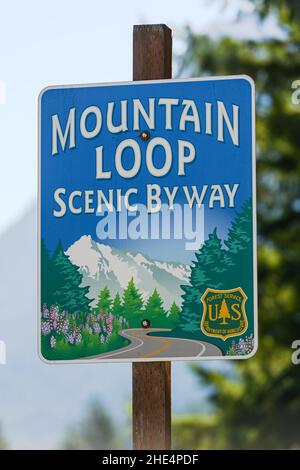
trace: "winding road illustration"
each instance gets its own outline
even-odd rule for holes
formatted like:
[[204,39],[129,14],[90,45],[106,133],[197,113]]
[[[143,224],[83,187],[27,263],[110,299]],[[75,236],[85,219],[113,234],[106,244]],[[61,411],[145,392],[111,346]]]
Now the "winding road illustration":
[[[208,357],[213,357],[222,356],[222,351],[217,347],[207,342],[189,339],[172,337],[164,337],[163,333],[171,331],[167,329],[151,328],[147,329],[138,328],[122,330],[119,334],[130,341],[130,345],[114,351],[91,357],[90,358],[91,361],[99,361],[99,359],[119,360],[122,359],[142,359],[175,358],[195,358],[203,356]],[[163,336],[149,336],[149,333],[157,333],[161,332]]]

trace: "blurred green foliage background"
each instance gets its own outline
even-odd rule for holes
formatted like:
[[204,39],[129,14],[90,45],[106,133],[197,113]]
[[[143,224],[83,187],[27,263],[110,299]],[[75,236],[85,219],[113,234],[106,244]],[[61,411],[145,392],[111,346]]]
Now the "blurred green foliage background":
[[292,82],[300,78],[300,2],[295,0],[253,1],[261,18],[271,13],[278,15],[281,24],[285,31],[285,40],[276,39],[243,41],[226,37],[215,41],[206,36],[196,34],[187,28],[186,33],[187,48],[181,63],[181,76],[188,70],[191,76],[238,74],[249,74],[256,82],[257,130],[257,201],[258,235],[259,349],[255,357],[247,361],[235,362],[230,372],[223,373],[217,372],[206,366],[192,366],[201,387],[209,387],[210,412],[206,414],[199,412],[175,417],[173,424],[173,440],[175,447],[183,449],[233,449],[300,448],[300,367],[292,364],[292,342],[300,336],[300,176],[300,105],[292,104]]

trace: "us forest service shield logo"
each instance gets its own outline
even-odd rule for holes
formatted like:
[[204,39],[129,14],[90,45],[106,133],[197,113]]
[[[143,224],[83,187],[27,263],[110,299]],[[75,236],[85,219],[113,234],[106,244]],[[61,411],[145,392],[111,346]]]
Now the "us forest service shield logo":
[[203,305],[203,313],[201,323],[201,329],[204,334],[208,336],[221,338],[224,341],[230,337],[242,335],[248,329],[248,322],[246,314],[245,305],[247,297],[241,288],[238,287],[230,290],[220,290],[209,288],[207,289],[201,298]]

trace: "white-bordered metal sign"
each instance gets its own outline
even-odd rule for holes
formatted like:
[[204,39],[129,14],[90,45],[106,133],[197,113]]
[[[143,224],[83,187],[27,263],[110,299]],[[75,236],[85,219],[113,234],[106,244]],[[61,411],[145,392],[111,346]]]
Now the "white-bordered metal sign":
[[66,362],[231,359],[252,357],[257,347],[256,211],[255,186],[255,94],[253,81],[246,75],[175,80],[164,80],[106,84],[55,86],[43,89],[39,99],[39,349],[41,357],[48,362]]

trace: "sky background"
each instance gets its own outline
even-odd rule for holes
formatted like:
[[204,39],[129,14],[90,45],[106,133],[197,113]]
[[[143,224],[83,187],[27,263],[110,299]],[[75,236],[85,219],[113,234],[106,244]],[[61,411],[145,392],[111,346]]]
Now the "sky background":
[[[132,28],[134,24],[145,23],[166,23],[173,29],[174,39],[174,58],[184,52],[184,26],[188,24],[195,30],[205,33],[213,31],[214,37],[226,33],[240,37],[263,37],[270,35],[282,35],[274,19],[269,20],[262,28],[251,14],[252,6],[247,0],[189,0],[188,5],[177,0],[153,0],[147,3],[136,0],[120,1],[84,0],[55,0],[39,2],[35,0],[24,2],[13,0],[7,2],[0,0],[0,33],[0,79],[6,86],[6,105],[0,104],[0,155],[2,167],[0,233],[26,210],[29,204],[35,200],[37,191],[37,100],[40,90],[46,86],[58,84],[89,83],[132,80]],[[178,72],[175,59],[173,76]]]
[[[119,1],[85,0],[8,1],[0,0],[0,139],[1,177],[0,191],[1,199],[0,234],[0,338],[7,343],[7,365],[0,367],[0,419],[11,448],[49,448],[57,446],[66,428],[81,418],[90,397],[98,397],[117,419],[127,420],[123,405],[130,396],[131,366],[126,364],[77,365],[51,367],[42,363],[37,357],[36,336],[36,221],[34,211],[37,189],[37,101],[40,90],[48,85],[121,81],[132,80],[132,26],[141,23],[165,23],[174,30],[174,76],[176,76],[176,58],[184,53],[184,25],[189,24],[195,31],[218,36],[224,34],[239,37],[263,38],[283,35],[273,17],[261,26],[252,13],[252,8],[248,0],[191,0],[184,2],[177,0],[153,0],[147,3],[136,0]],[[177,363],[172,366],[173,411],[178,412],[203,406],[202,399],[206,392],[201,388],[185,363]]]

